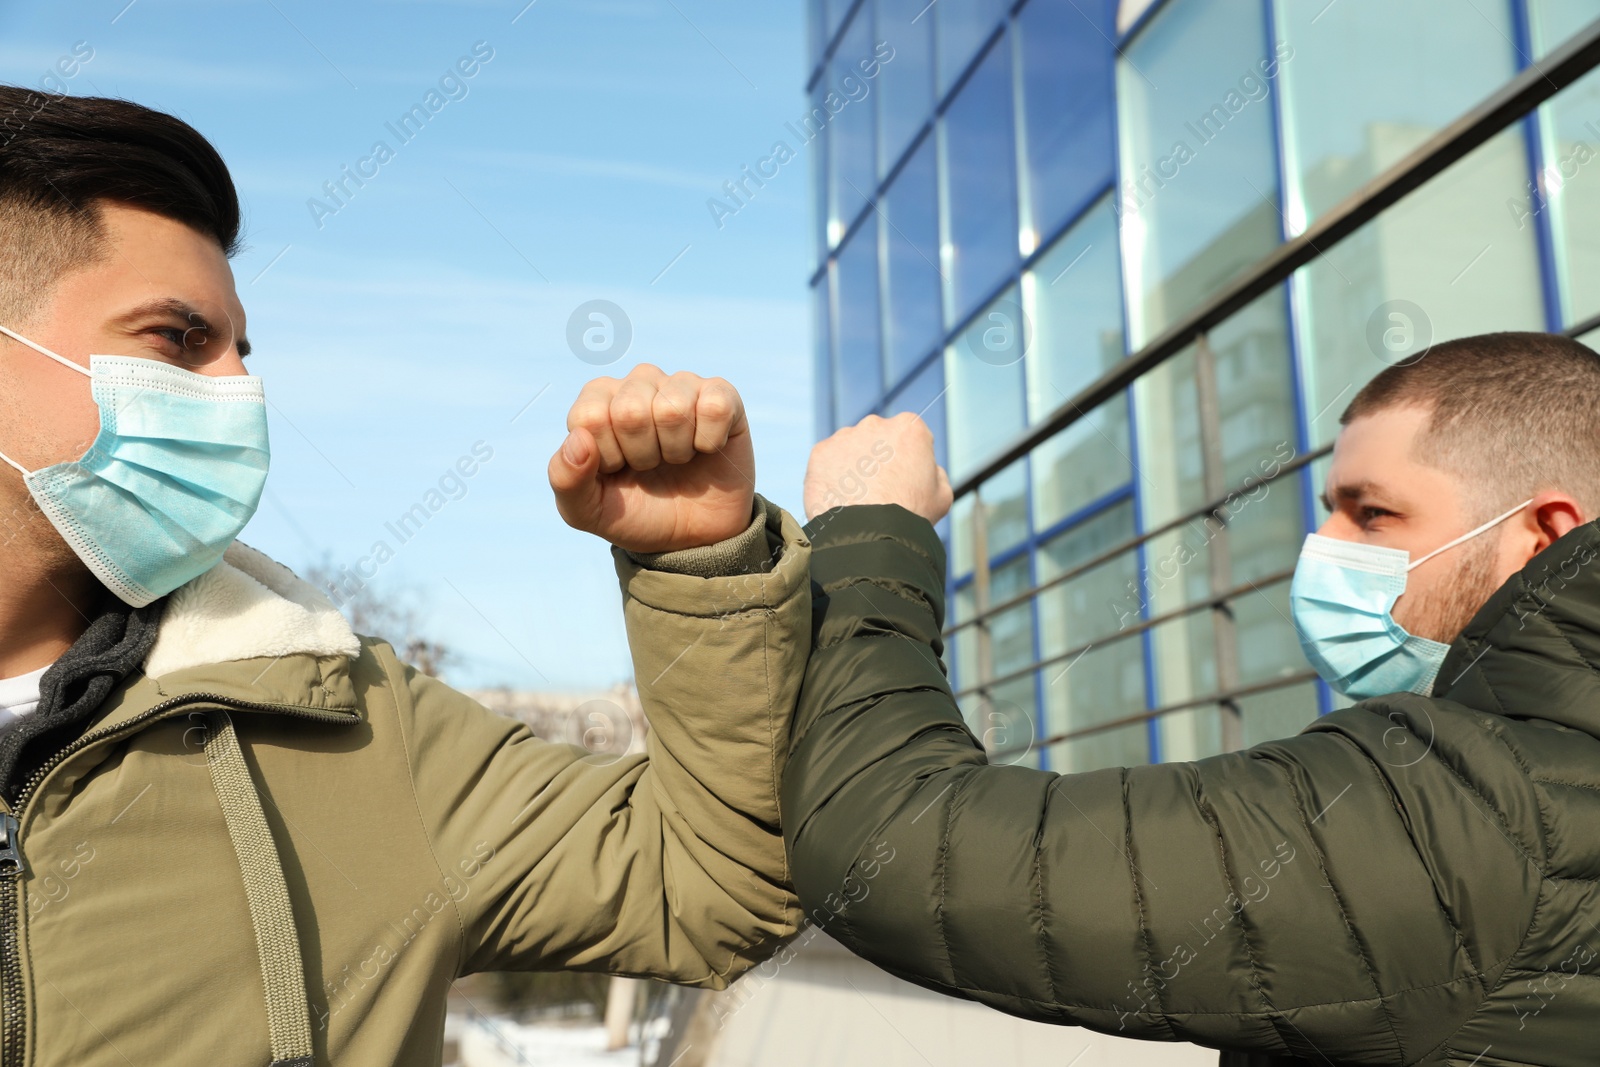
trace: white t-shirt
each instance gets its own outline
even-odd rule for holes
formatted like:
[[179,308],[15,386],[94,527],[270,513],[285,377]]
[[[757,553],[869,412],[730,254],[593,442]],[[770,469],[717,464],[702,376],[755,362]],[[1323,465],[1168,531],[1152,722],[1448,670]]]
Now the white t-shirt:
[[0,728],[35,710],[40,698],[40,680],[50,667],[46,666],[30,673],[12,678],[0,679]]

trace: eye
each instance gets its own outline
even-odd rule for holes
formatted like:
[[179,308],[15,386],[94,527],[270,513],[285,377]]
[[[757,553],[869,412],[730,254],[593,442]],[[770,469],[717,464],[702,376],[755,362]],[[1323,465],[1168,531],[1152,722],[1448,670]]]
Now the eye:
[[1388,509],[1370,505],[1360,507],[1360,511],[1363,521],[1371,521],[1377,518],[1384,517],[1391,517],[1396,514]]
[[150,327],[145,333],[159,338],[173,349],[165,354],[165,358],[174,358],[189,366],[202,365],[221,353],[210,342],[209,327],[201,324],[186,327],[168,326]]

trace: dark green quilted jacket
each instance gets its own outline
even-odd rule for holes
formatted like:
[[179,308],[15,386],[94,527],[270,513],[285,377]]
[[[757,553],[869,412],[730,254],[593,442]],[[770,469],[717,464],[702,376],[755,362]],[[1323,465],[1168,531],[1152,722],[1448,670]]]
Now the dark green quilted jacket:
[[1297,736],[1205,760],[1065,775],[989,764],[954,704],[939,657],[945,553],[928,523],[894,506],[836,509],[811,523],[815,645],[804,682],[781,799],[795,882],[808,915],[861,956],[914,983],[1024,1017],[1139,1038],[1188,1041],[1223,1050],[1223,1064],[1594,1065],[1600,1061],[1600,578],[1600,529],[1585,524],[1553,544],[1496,592],[1450,649],[1434,698],[1400,694],[1327,715]]

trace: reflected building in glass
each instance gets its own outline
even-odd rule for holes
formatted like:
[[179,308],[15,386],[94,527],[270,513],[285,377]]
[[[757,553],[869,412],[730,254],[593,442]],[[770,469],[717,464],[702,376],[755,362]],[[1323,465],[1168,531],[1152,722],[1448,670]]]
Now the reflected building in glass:
[[[953,481],[966,479],[1093,382],[1476,105],[1600,13],[1598,0],[1337,0],[811,0],[810,107],[828,117],[811,151],[815,212],[815,417],[819,437],[871,413],[917,412],[930,423]],[[1309,675],[1289,622],[1288,581],[1304,534],[1318,526],[1325,459],[1263,485],[1259,479],[1334,440],[1344,405],[1384,364],[1390,329],[1414,345],[1492,330],[1558,330],[1600,312],[1600,77],[1600,74],[1592,74],[1475,151],[1207,335],[962,497],[941,531],[949,548],[951,680],[973,729],[1005,757],[1061,771],[1199,757],[1291,733],[1342,701]],[[1223,522],[1205,510],[1235,491]]]

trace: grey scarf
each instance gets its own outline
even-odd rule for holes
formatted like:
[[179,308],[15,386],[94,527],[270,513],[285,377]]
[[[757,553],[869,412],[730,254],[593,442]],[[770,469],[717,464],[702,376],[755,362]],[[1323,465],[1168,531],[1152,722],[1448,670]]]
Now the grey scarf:
[[0,791],[14,805],[18,791],[29,775],[62,748],[76,740],[113,689],[125,678],[140,669],[155,640],[165,602],[164,598],[137,610],[107,594],[103,610],[71,648],[41,677],[39,703],[36,710],[0,729]]

